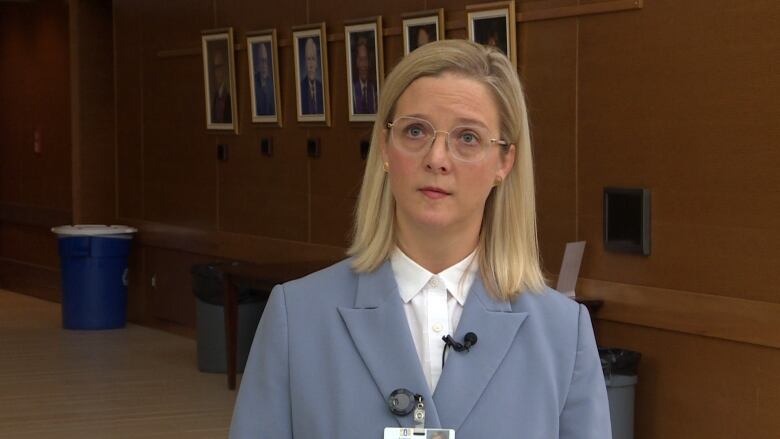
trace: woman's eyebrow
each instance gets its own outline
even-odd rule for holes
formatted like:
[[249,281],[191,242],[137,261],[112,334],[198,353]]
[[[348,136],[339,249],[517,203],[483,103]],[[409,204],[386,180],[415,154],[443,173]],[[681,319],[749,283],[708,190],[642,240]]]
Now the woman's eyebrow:
[[396,115],[396,117],[411,117],[421,119],[428,121],[427,115],[418,113],[413,113],[415,114],[408,114]]
[[[483,128],[488,129],[487,124],[480,120],[468,117],[459,117],[455,119],[455,126],[459,126],[464,125],[473,126],[475,125]],[[421,119],[433,124],[427,116],[428,115],[417,113],[412,114],[406,114],[395,117],[411,117]]]
[[487,124],[480,120],[466,117],[455,118],[457,126],[458,125],[476,125],[482,127],[486,129],[488,128]]

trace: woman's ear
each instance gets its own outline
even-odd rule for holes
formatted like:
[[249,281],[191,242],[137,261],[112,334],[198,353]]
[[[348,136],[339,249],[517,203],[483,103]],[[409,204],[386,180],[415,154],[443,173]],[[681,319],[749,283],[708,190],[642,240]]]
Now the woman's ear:
[[500,154],[499,168],[497,174],[498,177],[502,180],[506,179],[513,167],[515,162],[516,148],[514,144],[511,144],[508,149],[506,153]]
[[383,163],[387,163],[389,162],[389,158],[387,153],[386,136],[386,130],[384,130],[385,132],[379,135],[379,146],[381,157]]

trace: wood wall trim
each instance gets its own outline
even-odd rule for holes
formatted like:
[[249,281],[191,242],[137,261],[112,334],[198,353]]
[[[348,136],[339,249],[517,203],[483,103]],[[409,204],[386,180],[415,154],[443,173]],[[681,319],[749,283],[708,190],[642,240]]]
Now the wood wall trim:
[[14,265],[18,267],[24,267],[31,270],[37,270],[42,272],[46,272],[52,274],[57,274],[61,271],[57,268],[55,268],[48,266],[24,261],[9,257],[0,257],[0,264]]
[[235,233],[200,229],[127,219],[121,219],[120,222],[138,228],[139,232],[137,238],[141,245],[212,256],[228,259],[233,259],[257,263],[272,262],[337,261],[346,258],[345,249],[340,247]]
[[44,207],[6,203],[0,203],[0,222],[4,222],[23,225],[49,228],[60,225],[72,224],[72,211],[56,209]]
[[[643,0],[608,0],[602,2],[580,5],[544,9],[517,13],[516,18],[517,23],[575,17],[599,14],[620,12],[639,9],[643,8]],[[157,58],[170,58],[200,55],[203,50],[199,47],[162,50],[157,52]],[[466,29],[467,19],[453,19],[445,21],[445,31]],[[382,30],[383,37],[402,35],[402,27],[387,27]],[[328,42],[337,42],[344,41],[343,29],[342,32],[328,34],[326,38]],[[279,47],[287,47],[292,45],[292,39],[280,39],[277,43]],[[236,51],[242,50],[240,43],[236,43]],[[240,39],[245,38],[242,33]]]
[[0,258],[0,288],[15,292],[29,295],[46,300],[57,302],[61,302],[61,285],[60,270],[16,260],[8,258]]
[[643,0],[613,0],[602,2],[545,9],[517,13],[517,22],[526,22],[575,17],[607,13],[612,13],[640,9],[643,7]]
[[637,325],[776,348],[780,348],[780,304],[684,291],[618,283],[592,279],[580,279],[577,291],[578,297],[603,300],[604,304],[598,313],[598,319]]

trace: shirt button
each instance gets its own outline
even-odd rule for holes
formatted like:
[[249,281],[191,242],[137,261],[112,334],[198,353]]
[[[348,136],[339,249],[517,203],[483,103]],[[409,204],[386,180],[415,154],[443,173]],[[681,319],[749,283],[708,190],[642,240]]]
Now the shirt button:
[[432,278],[430,282],[430,285],[435,288],[436,287],[438,286],[438,280],[436,278]]
[[443,330],[443,326],[441,324],[437,323],[435,324],[434,324],[432,328],[434,332],[438,333],[442,331]]

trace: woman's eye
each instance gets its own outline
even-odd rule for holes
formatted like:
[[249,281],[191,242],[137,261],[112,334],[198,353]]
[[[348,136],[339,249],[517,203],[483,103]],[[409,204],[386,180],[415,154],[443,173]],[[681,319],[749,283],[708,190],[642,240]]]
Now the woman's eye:
[[411,127],[407,128],[407,133],[412,137],[420,137],[424,135],[424,131],[421,127],[417,126],[409,126]]
[[471,145],[472,144],[476,144],[480,141],[479,140],[478,136],[474,133],[470,132],[465,132],[460,135],[460,141],[463,143]]

